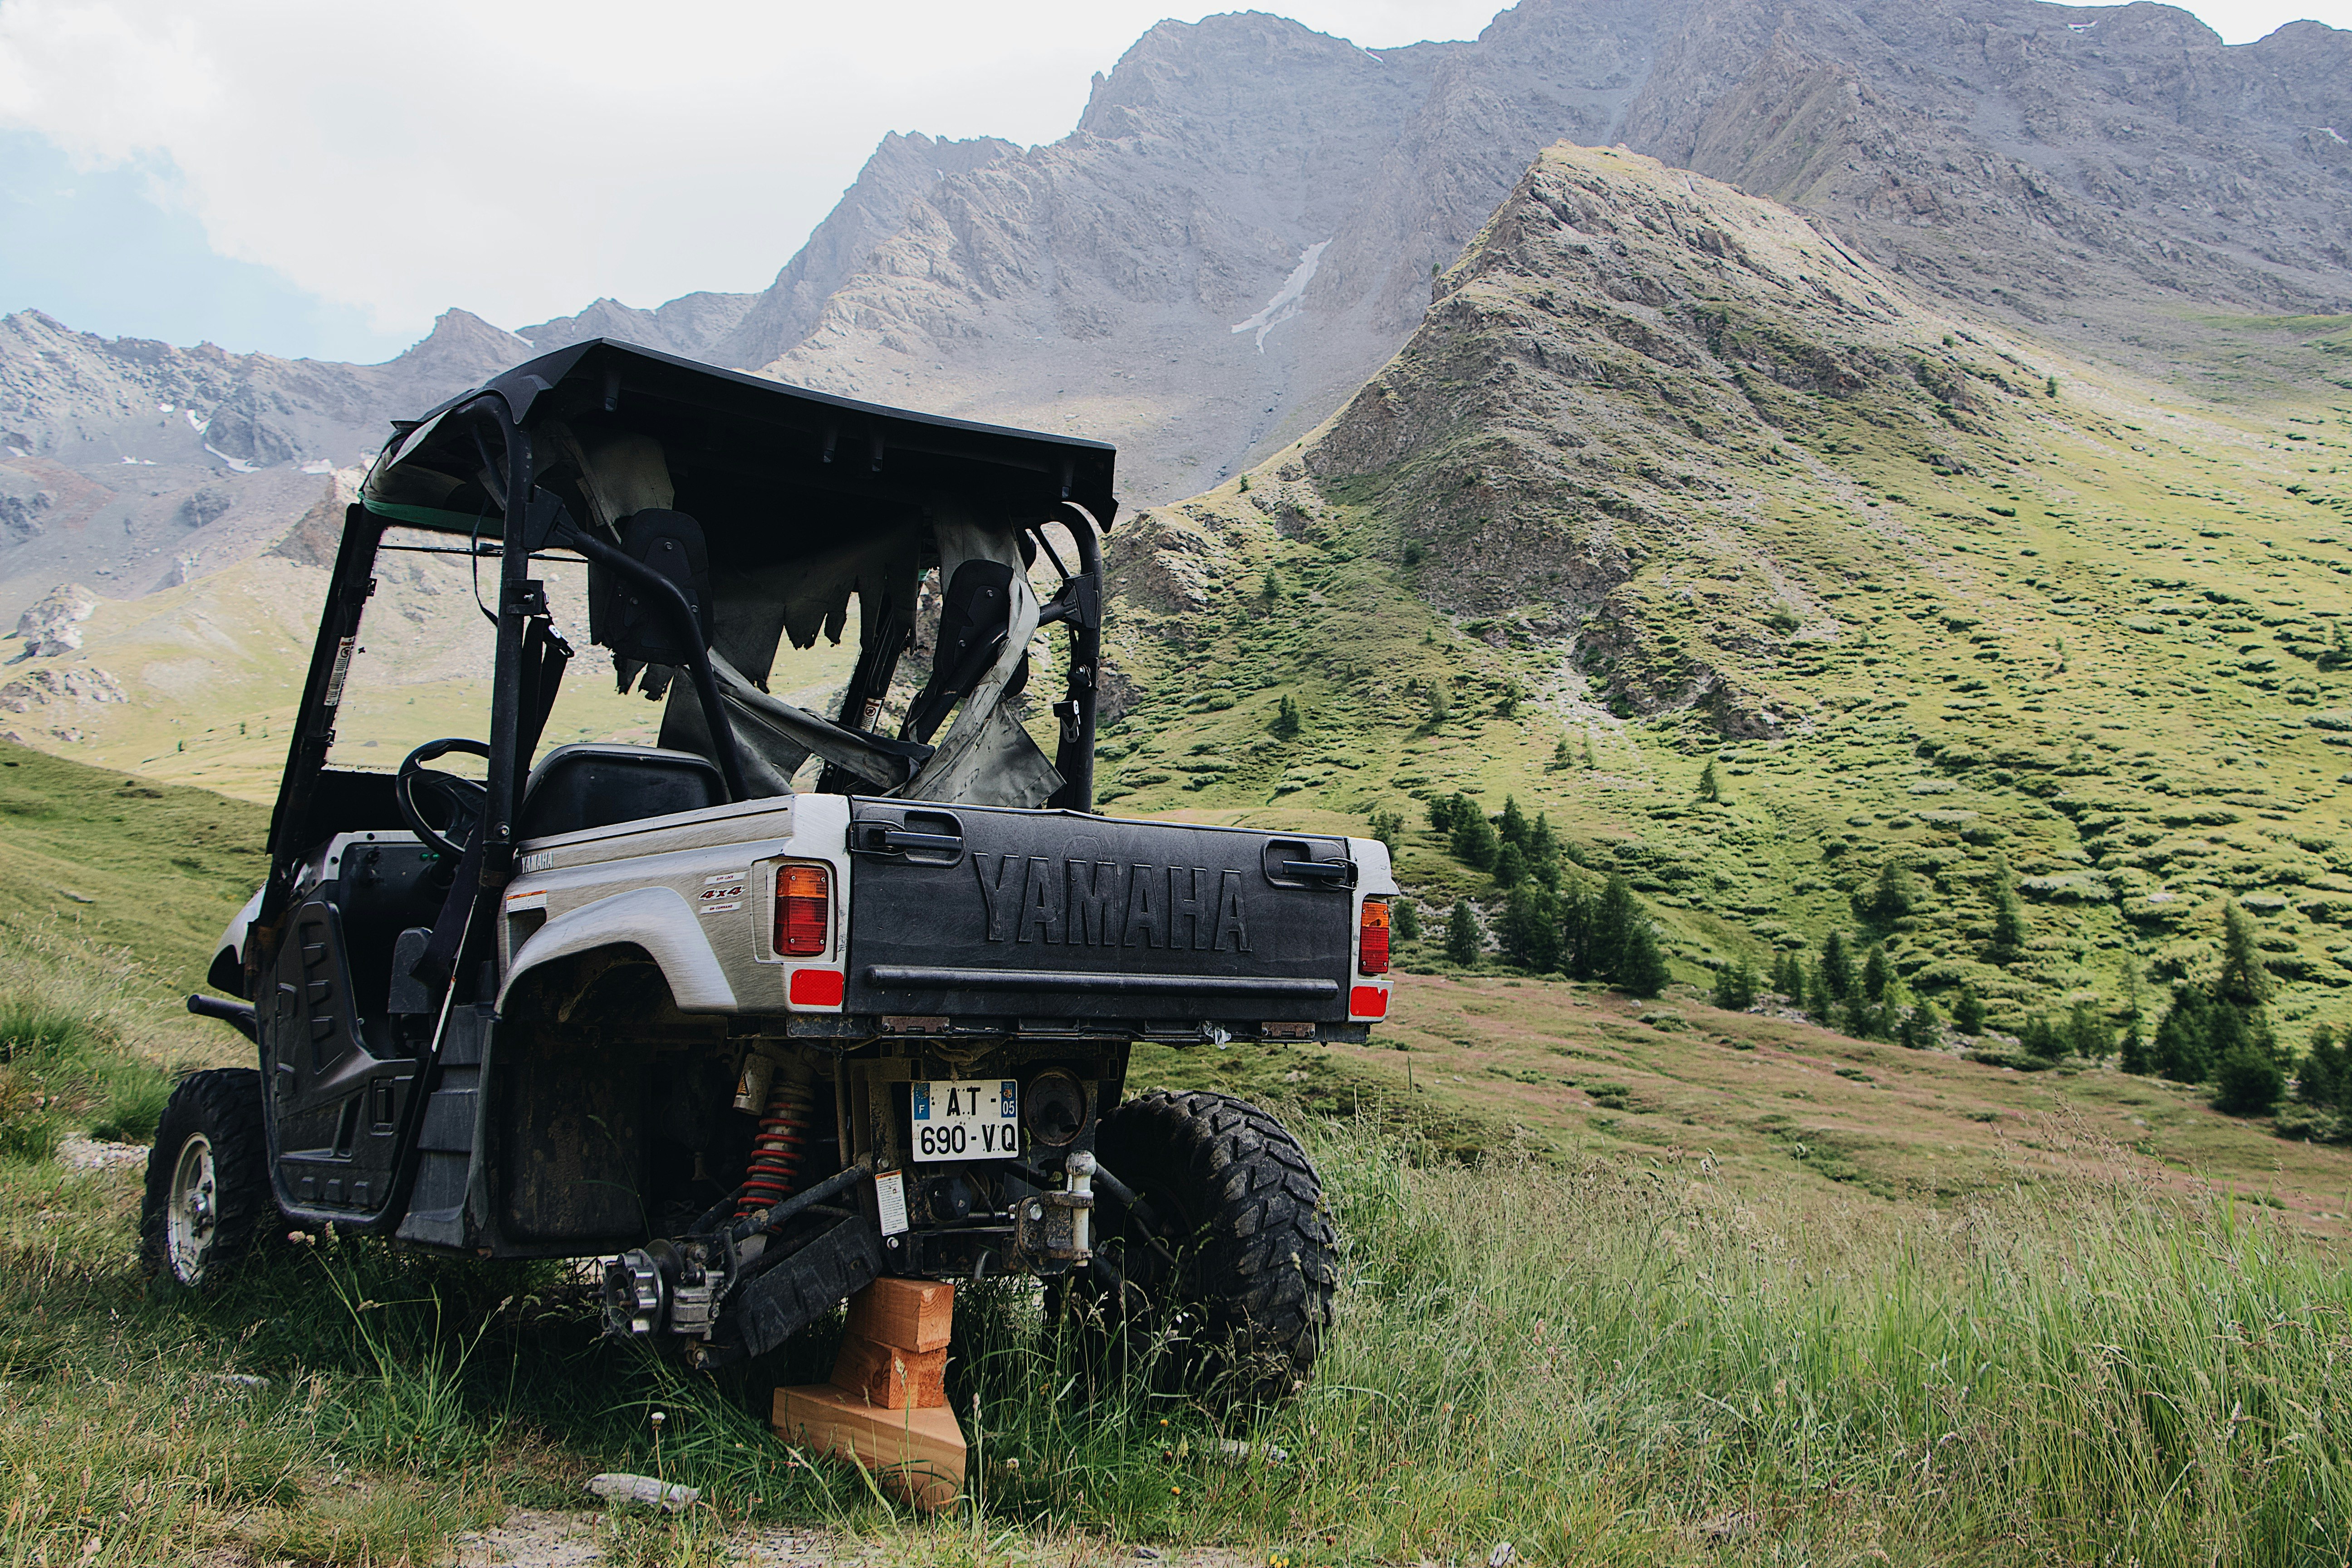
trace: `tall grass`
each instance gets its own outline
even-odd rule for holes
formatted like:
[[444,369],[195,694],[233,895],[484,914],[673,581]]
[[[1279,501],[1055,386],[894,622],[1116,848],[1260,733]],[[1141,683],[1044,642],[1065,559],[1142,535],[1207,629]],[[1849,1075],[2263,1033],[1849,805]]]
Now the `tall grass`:
[[1065,1372],[1045,1340],[1005,1331],[979,1353],[995,1393],[990,1423],[992,1507],[1041,1520],[1273,1542],[1298,1554],[1449,1560],[1486,1553],[1502,1539],[1528,1557],[1581,1561],[1770,1560],[1793,1551],[1923,1561],[2342,1563],[2352,1550],[2352,1463],[2341,1384],[2352,1342],[2352,1283],[2255,1210],[2158,1200],[2126,1161],[2071,1187],[2020,1187],[1955,1215],[1844,1204],[1809,1215],[1759,1213],[1710,1183],[1641,1169],[1415,1165],[1391,1146],[1326,1125],[1311,1140],[1343,1217],[1348,1254],[1339,1325],[1312,1389],[1255,1433],[1125,1391],[1080,1412],[1045,1393]]
[[[2069,1184],[2025,1183],[1958,1213],[1895,1207],[1826,1188],[1815,1207],[1760,1210],[1706,1171],[1431,1161],[1369,1123],[1303,1123],[1339,1215],[1346,1250],[1338,1322],[1313,1384],[1295,1405],[1253,1422],[1154,1393],[1144,1376],[1098,1382],[1038,1292],[1013,1282],[962,1292],[950,1388],[973,1444],[975,1509],[904,1549],[986,1556],[1007,1530],[1232,1545],[1295,1562],[1482,1560],[1503,1540],[1530,1562],[2342,1563],[2352,1548],[2352,1466],[2340,1392],[2352,1347],[2352,1282],[2260,1209],[2160,1196],[2125,1154]],[[593,1470],[632,1468],[704,1489],[689,1518],[640,1521],[613,1539],[631,1561],[703,1561],[744,1521],[785,1521],[862,1534],[898,1521],[854,1469],[782,1447],[761,1422],[774,1384],[823,1378],[835,1325],[718,1381],[597,1337],[586,1285],[566,1269],[426,1260],[344,1240],[283,1248],[220,1298],[148,1297],[128,1269],[127,1180],[0,1163],[0,1200],[65,1217],[0,1235],[0,1562],[124,1563],[180,1562],[230,1541],[268,1554],[373,1562],[430,1556],[448,1531],[520,1503],[576,1506]],[[222,1382],[221,1372],[266,1375],[262,1390]]]
[[48,1157],[61,1135],[79,1131],[102,1140],[138,1142],[152,1139],[171,1089],[172,1068],[190,1064],[202,1047],[145,964],[127,950],[104,947],[62,918],[0,917],[0,1154],[33,1161]]

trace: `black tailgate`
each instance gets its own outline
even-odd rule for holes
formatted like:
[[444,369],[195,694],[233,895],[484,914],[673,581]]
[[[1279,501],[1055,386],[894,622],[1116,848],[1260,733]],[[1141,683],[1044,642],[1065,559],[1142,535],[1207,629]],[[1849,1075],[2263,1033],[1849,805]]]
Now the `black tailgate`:
[[852,805],[847,1012],[1108,1020],[1173,1025],[1225,1020],[1343,1022],[1347,1018],[1355,873],[1344,838],[1101,817],[1085,814],[857,799]]

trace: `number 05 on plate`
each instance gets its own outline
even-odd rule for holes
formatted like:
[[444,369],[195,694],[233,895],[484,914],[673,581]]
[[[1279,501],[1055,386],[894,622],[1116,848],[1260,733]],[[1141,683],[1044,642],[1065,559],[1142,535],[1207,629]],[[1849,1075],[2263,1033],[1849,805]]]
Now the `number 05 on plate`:
[[914,1159],[933,1162],[1013,1157],[1018,1152],[1018,1085],[1013,1079],[995,1080],[916,1080],[909,1085]]

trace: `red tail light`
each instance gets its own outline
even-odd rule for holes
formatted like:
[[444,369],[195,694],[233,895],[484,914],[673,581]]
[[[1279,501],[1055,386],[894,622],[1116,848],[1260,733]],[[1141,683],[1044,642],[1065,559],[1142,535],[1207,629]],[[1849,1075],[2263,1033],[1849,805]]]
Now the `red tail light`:
[[1369,899],[1363,903],[1360,921],[1359,942],[1359,970],[1364,975],[1378,975],[1387,973],[1391,966],[1391,911],[1386,902]]
[[776,889],[774,942],[778,954],[788,956],[811,956],[822,953],[827,946],[830,928],[830,870],[823,865],[786,865],[779,869]]

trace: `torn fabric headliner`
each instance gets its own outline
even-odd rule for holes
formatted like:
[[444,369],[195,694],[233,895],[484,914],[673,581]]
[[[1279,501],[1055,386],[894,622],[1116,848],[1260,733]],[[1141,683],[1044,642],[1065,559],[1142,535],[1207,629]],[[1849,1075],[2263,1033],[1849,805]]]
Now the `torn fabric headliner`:
[[[862,787],[922,799],[1036,805],[1064,784],[1003,704],[1024,682],[1026,650],[1041,610],[1026,582],[1024,530],[1054,519],[1110,524],[1115,449],[1102,443],[877,407],[599,339],[525,363],[398,430],[361,489],[369,510],[413,528],[493,541],[502,537],[504,461],[483,438],[484,420],[457,411],[486,395],[500,398],[530,438],[534,486],[562,500],[577,523],[616,543],[633,514],[682,512],[698,522],[709,559],[702,617],[740,761],[754,795],[787,793],[793,771],[813,753]],[[934,569],[944,585],[967,561],[1002,563],[1014,577],[999,656],[961,692],[955,719],[911,779],[865,743],[859,713],[826,720],[766,695],[778,647],[841,640],[853,597],[860,607],[860,648],[908,634],[921,579]],[[641,663],[614,652],[619,686],[667,699],[660,743],[711,755],[711,737],[691,686],[668,665]]]

